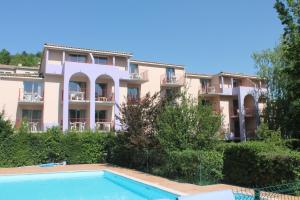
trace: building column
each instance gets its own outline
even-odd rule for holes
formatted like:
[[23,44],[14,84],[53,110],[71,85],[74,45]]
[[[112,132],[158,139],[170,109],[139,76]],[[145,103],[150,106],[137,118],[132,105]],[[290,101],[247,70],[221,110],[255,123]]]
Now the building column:
[[69,126],[69,121],[68,123],[69,117],[69,77],[66,76],[64,79],[63,92],[63,131],[67,131]]
[[90,122],[89,126],[91,130],[94,130],[95,128],[95,83],[96,79],[94,79],[90,78],[90,92],[89,90],[90,94],[90,108],[89,115],[90,113],[89,119],[90,117]]
[[115,130],[119,130],[121,129],[121,125],[119,120],[115,117],[121,115],[120,114],[119,107],[118,109],[119,101],[119,89],[120,91],[119,82],[119,78],[115,79],[114,80],[115,93],[114,96],[115,94],[114,99],[115,97],[114,113],[115,116],[114,115],[115,122],[114,126]]

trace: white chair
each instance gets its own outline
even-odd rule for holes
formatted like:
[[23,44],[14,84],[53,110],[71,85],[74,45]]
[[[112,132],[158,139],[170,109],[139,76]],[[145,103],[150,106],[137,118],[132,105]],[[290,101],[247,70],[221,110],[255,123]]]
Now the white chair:
[[85,130],[85,122],[80,122],[79,125],[79,131],[81,132]]
[[70,130],[71,130],[75,131],[76,129],[76,123],[72,122],[70,122]]
[[38,122],[30,122],[30,131],[33,132],[37,132]]

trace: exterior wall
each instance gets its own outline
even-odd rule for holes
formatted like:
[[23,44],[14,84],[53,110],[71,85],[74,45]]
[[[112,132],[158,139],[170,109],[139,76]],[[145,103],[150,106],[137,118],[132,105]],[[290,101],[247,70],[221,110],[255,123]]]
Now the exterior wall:
[[142,64],[144,65],[140,64],[142,65],[138,65],[139,69],[141,72],[147,70],[148,70],[148,73],[149,81],[146,82],[142,84],[141,91],[140,90],[141,97],[145,96],[148,92],[152,95],[155,93],[160,91],[161,89],[161,75],[165,74],[166,72],[166,68],[161,67],[157,67],[150,65],[146,66],[148,65]]
[[[62,99],[62,86],[63,78],[60,76],[53,76],[49,75],[51,76],[46,76],[44,80],[44,110],[43,114],[44,126],[45,129],[52,126],[57,126],[61,124],[62,106],[61,107]],[[56,108],[58,109],[53,109]]]
[[222,117],[223,120],[222,125],[223,132],[224,130],[226,134],[227,133],[229,132],[231,128],[230,127],[230,101],[232,101],[231,98],[227,97],[221,97],[220,100],[220,109],[222,116]]
[[201,83],[199,78],[187,77],[186,80],[186,88],[187,92],[193,100],[197,100],[199,95],[199,91],[201,88]]
[[17,118],[18,102],[19,96],[19,92],[22,87],[23,89],[23,80],[21,79],[15,79],[9,78],[3,79],[5,78],[1,79],[0,80],[0,93],[2,94],[0,100],[0,106],[1,111],[4,110],[5,114],[6,117],[13,122],[15,122]]

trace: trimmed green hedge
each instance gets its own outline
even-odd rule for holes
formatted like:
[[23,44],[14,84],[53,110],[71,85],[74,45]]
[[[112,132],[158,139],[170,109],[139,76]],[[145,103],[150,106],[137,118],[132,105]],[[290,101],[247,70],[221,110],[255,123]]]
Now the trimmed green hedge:
[[41,164],[42,163],[67,161],[68,164],[93,163],[97,163],[106,161],[113,143],[115,135],[111,134],[107,134],[94,132],[72,133],[64,134],[55,129],[52,129],[44,133],[17,133],[9,134],[5,139],[0,142],[0,167],[6,167],[25,166]]
[[275,185],[283,183],[296,181],[300,180],[300,154],[297,152],[290,151],[286,149],[282,146],[276,146],[272,143],[256,142],[248,142],[246,143],[242,143],[231,146],[224,151],[224,166],[223,171],[224,177],[224,181],[228,183],[250,187],[257,186]]
[[204,184],[216,183],[220,181],[223,177],[222,173],[223,163],[223,159],[222,154],[216,151],[206,151],[184,150],[182,151],[175,151],[169,152],[167,156],[166,161],[161,167],[154,170],[154,173],[163,176],[189,182],[191,183]]

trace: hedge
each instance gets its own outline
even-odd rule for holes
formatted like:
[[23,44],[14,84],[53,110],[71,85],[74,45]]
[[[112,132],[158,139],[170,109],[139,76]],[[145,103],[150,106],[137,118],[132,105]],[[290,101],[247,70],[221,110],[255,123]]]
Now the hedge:
[[184,150],[182,151],[173,151],[168,153],[167,156],[166,161],[161,167],[154,170],[154,173],[163,176],[192,183],[201,184],[207,184],[216,183],[223,179],[223,174],[222,176],[223,161],[222,154],[216,151],[212,151],[204,150],[200,151],[190,150]]
[[224,169],[223,167],[224,181],[227,183],[245,186],[248,187],[258,187],[273,185],[290,182],[296,181],[300,181],[300,154],[297,152],[288,150],[281,146],[276,146],[271,143],[257,142],[249,142],[245,143],[237,144],[231,146],[224,151]]
[[44,133],[13,133],[0,142],[0,167],[6,167],[27,166],[50,162],[58,162],[65,161],[69,164],[94,163],[105,162],[109,153],[115,136],[112,134],[107,134],[94,132],[72,133],[64,134],[57,130],[52,129]]

